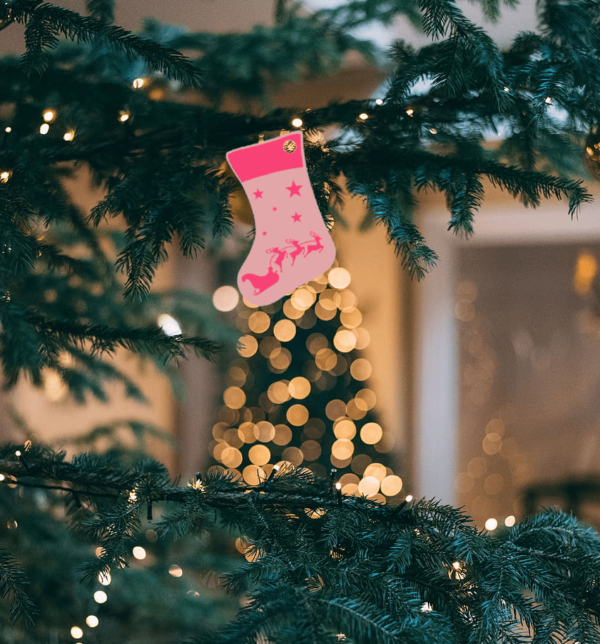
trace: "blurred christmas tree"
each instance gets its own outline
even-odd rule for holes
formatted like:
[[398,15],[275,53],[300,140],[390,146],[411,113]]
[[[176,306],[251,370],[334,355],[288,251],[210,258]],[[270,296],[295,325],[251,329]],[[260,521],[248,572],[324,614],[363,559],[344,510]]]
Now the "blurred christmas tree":
[[377,422],[374,410],[377,395],[367,385],[372,366],[360,353],[370,342],[369,332],[361,327],[362,317],[355,294],[349,288],[351,275],[336,263],[329,271],[297,289],[289,296],[270,305],[257,308],[244,301],[237,309],[237,327],[246,334],[240,338],[239,356],[231,361],[227,372],[229,384],[223,395],[224,404],[217,413],[219,421],[213,428],[212,452],[216,461],[242,476],[247,483],[254,485],[267,478],[274,464],[285,462],[292,465],[307,467],[319,476],[326,476],[333,466],[344,494],[362,494],[381,502],[400,493],[404,481],[390,469],[394,437]]

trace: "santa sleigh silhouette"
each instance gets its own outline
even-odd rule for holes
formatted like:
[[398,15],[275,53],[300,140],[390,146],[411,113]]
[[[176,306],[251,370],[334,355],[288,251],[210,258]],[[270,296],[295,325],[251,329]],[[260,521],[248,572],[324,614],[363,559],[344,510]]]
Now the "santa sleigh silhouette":
[[[266,253],[272,255],[270,260],[268,272],[264,275],[260,275],[249,273],[244,274],[241,279],[242,282],[250,281],[254,289],[254,295],[258,295],[274,285],[279,281],[279,273],[283,273],[283,263],[285,258],[289,256],[292,260],[293,267],[297,256],[304,258],[313,252],[321,252],[324,247],[321,243],[321,237],[311,230],[312,240],[300,243],[296,240],[286,239],[286,242],[293,245],[282,248],[274,247],[267,249]],[[274,270],[273,264],[279,267],[279,272]]]

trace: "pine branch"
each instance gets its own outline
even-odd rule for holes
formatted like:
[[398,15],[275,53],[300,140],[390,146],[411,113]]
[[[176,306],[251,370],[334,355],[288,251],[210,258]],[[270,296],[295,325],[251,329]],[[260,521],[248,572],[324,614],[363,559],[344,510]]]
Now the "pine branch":
[[13,10],[16,21],[26,25],[25,40],[27,51],[23,58],[23,65],[31,72],[42,73],[47,69],[49,61],[47,52],[58,45],[58,36],[63,35],[71,40],[83,43],[88,43],[95,39],[100,39],[130,58],[141,58],[149,67],[183,83],[191,87],[199,87],[201,82],[200,70],[186,57],[178,51],[166,48],[152,41],[135,35],[119,27],[106,24],[104,20],[82,16],[72,11],[49,4],[42,4],[32,9],[22,3],[15,3]]
[[33,625],[35,616],[37,611],[35,606],[27,594],[26,589],[30,582],[25,574],[19,567],[15,559],[4,547],[0,545],[0,598],[11,601],[11,619],[14,623],[21,621],[31,626]]

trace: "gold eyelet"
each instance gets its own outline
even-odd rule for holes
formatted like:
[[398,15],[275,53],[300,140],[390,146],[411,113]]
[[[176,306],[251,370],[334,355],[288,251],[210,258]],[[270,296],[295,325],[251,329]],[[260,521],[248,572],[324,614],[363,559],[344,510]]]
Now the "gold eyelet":
[[296,149],[297,145],[296,144],[293,140],[286,140],[283,145],[285,152],[289,153],[293,153]]

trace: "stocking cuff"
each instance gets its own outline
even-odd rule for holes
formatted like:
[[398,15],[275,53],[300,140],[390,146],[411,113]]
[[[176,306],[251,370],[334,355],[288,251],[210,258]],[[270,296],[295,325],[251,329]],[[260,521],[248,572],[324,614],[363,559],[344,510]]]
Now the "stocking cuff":
[[305,167],[303,145],[303,132],[297,131],[260,143],[235,149],[226,154],[227,160],[240,181],[243,182],[279,171]]

